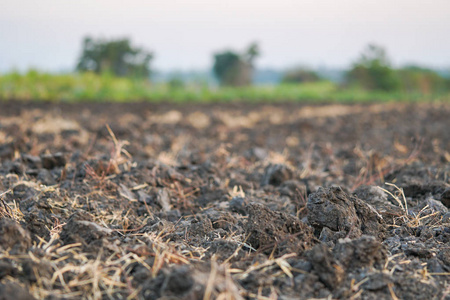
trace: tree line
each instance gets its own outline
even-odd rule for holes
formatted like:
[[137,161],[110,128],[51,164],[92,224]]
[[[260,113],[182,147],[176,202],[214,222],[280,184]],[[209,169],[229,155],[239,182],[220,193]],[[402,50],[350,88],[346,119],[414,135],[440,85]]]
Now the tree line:
[[[417,91],[425,93],[450,90],[450,80],[441,76],[433,70],[416,66],[410,66],[397,69],[393,67],[385,49],[377,45],[368,45],[345,73],[345,78],[342,84],[348,87],[356,87],[368,90],[377,90],[390,92],[395,91]],[[127,38],[117,39],[109,39],[86,37],[82,44],[82,51],[76,66],[76,70],[81,72],[88,71],[99,73],[109,73],[118,77],[150,78],[152,72],[151,63],[154,57],[153,52],[143,48],[132,45],[131,41]],[[212,68],[214,75],[222,86],[244,86],[251,85],[252,81],[255,61],[260,55],[259,44],[251,43],[243,53],[230,49],[213,54],[214,61]],[[282,79],[282,83],[293,84],[324,80],[315,71],[302,67],[287,70]]]

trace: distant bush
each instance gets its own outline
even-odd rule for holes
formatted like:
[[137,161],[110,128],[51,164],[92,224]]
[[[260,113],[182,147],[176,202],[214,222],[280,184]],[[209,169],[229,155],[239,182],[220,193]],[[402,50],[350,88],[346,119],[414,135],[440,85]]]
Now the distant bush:
[[185,83],[184,82],[181,78],[177,77],[172,77],[167,83],[170,89],[181,89],[185,87]]
[[416,66],[409,66],[398,70],[398,74],[400,79],[401,85],[402,90],[406,92],[420,92],[423,94],[429,94],[439,92],[445,92],[450,90],[450,80],[445,78],[441,76],[436,72],[429,69]]
[[303,68],[297,68],[287,71],[283,76],[281,82],[284,83],[298,83],[311,82],[315,82],[321,80],[320,76],[314,71]]
[[214,60],[213,71],[222,86],[244,86],[252,84],[253,65],[253,61],[259,54],[258,44],[252,43],[244,54],[239,54],[230,50],[214,54]]
[[359,86],[368,90],[393,91],[399,90],[401,86],[400,78],[393,68],[392,68],[388,58],[386,52],[382,47],[374,45],[369,45],[363,52],[361,56],[353,65],[346,75],[346,82],[348,85]]

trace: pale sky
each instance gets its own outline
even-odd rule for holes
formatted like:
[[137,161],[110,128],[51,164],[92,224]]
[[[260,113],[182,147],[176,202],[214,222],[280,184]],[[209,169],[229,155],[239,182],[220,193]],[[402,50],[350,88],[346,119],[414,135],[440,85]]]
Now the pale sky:
[[1,0],[0,11],[0,73],[15,68],[22,70],[33,67],[48,71],[70,70],[74,67],[81,50],[81,40],[86,35],[110,37],[130,37],[134,43],[155,52],[154,67],[161,70],[173,70],[205,69],[211,67],[213,52],[227,48],[242,50],[252,41],[260,42],[262,54],[255,64],[260,67],[285,68],[296,65],[345,67],[355,59],[367,43],[375,43],[386,47],[393,62],[397,65],[413,63],[435,67],[450,67],[450,0],[257,0],[145,0],[79,0],[75,1],[59,0]]

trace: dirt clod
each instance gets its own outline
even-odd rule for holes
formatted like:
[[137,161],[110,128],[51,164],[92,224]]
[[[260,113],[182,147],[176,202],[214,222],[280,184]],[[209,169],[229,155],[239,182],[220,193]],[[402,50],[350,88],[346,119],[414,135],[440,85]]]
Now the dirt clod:
[[321,282],[325,284],[329,289],[333,289],[337,287],[343,281],[345,274],[345,270],[340,264],[333,256],[331,252],[328,247],[322,244],[317,245],[308,252],[308,257],[311,261],[314,272],[319,276]]
[[0,283],[0,300],[30,300],[35,299],[26,289],[14,283],[8,283],[4,284]]
[[448,189],[447,187],[441,195],[440,200],[446,207],[450,209],[450,186]]
[[80,243],[85,247],[93,248],[93,247],[101,245],[102,239],[112,234],[112,230],[104,227],[92,221],[90,217],[86,215],[80,215],[76,214],[69,218],[67,224],[63,227],[60,235],[60,239],[67,245],[69,244]]
[[19,224],[15,221],[7,218],[0,218],[0,248],[4,250],[9,250],[13,254],[17,254],[25,252],[31,247],[31,238],[29,232],[25,229]]
[[360,238],[352,240],[348,239],[341,239],[336,245],[333,250],[334,257],[346,268],[355,269],[353,268],[373,267],[375,263],[379,267],[384,266],[387,258],[387,253],[383,245],[372,236],[363,235]]
[[312,229],[301,221],[295,217],[282,212],[273,211],[261,204],[255,203],[250,203],[246,209],[248,212],[248,220],[245,226],[247,237],[249,235],[248,242],[253,248],[257,249],[261,248],[270,253],[274,248],[278,247],[282,251],[301,252],[310,246],[312,237]]
[[321,188],[316,192],[309,195],[307,204],[308,210],[308,222],[320,232],[325,227],[337,232],[342,231],[346,232],[349,237],[359,237],[362,233],[382,237],[384,230],[382,217],[375,209],[361,200],[346,193],[339,187],[334,187],[327,189]]
[[192,288],[194,284],[194,280],[191,276],[192,271],[188,266],[183,266],[172,269],[166,278],[161,288],[161,294],[167,296],[172,296],[180,298],[183,298],[183,295],[188,293]]
[[318,191],[309,195],[307,204],[308,212],[308,221],[311,225],[320,230],[324,227],[326,227],[334,231],[338,231],[343,230],[348,233],[352,229],[355,236],[361,235],[359,234],[360,221],[356,214],[354,203],[350,197],[340,188],[336,187],[328,189],[320,188]]

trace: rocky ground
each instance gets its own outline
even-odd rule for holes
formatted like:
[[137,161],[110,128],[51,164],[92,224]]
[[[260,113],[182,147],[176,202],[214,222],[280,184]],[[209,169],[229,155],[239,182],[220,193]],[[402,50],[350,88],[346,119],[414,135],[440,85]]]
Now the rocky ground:
[[295,104],[264,105],[236,104],[195,105],[135,104],[30,104],[4,101],[0,106],[0,299],[296,299],[450,299],[450,105],[444,104],[299,105]]

